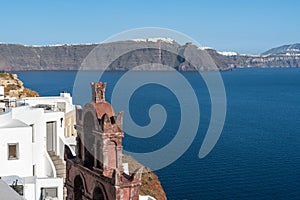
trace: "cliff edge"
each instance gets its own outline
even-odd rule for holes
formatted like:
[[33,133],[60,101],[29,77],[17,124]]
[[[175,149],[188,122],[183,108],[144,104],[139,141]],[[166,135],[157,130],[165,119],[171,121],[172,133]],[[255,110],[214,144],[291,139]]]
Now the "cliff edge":
[[[144,41],[122,41],[99,44],[62,45],[48,46],[27,46],[15,44],[0,44],[0,70],[9,71],[46,70],[79,70],[84,60],[92,51],[96,46],[99,53],[95,59],[88,60],[90,65],[83,70],[101,70],[104,66],[108,66],[107,70],[116,71],[125,71],[130,70],[135,66],[141,66],[146,63],[158,63],[170,66],[180,71],[196,71],[195,67],[202,71],[213,70],[206,65],[205,55],[210,55],[212,61],[216,66],[218,70],[230,70],[234,68],[263,67],[300,67],[300,44],[285,45],[280,47],[274,48],[262,54],[241,54],[234,52],[220,52],[211,48],[201,48],[189,43],[181,45],[175,41],[171,42],[161,41]],[[119,57],[118,49],[136,49],[135,51],[131,51]],[[186,56],[191,60],[195,60],[198,66],[193,66],[186,60]],[[139,70],[149,71],[149,68],[143,68]],[[158,46],[169,51],[161,50]],[[203,59],[198,60],[201,55]],[[152,45],[154,48],[147,48]],[[201,60],[204,61],[201,65]],[[158,70],[165,70],[163,69],[155,69]],[[113,60],[117,57],[119,59]]]
[[4,72],[0,72],[0,86],[4,86],[4,94],[5,96],[14,97],[18,99],[25,97],[35,97],[40,95],[37,92],[23,86],[23,82],[20,80],[19,80],[17,75],[15,74],[11,74]]
[[158,178],[158,176],[147,167],[144,166],[132,157],[124,154],[123,157],[123,163],[128,163],[129,171],[132,172],[136,169],[140,167],[144,167],[143,173],[142,176],[142,184],[139,191],[140,195],[149,195],[157,199],[158,200],[166,200],[167,198],[164,190]]

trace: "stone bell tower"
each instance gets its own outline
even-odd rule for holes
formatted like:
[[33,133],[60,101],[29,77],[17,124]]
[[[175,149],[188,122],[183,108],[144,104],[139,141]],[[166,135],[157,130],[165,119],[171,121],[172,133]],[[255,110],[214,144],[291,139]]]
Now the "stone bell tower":
[[123,114],[122,112],[115,115],[112,107],[105,99],[105,95],[106,83],[98,82],[95,83],[91,82],[92,94],[92,101],[86,104],[84,109],[77,108],[76,117],[76,127],[78,135],[76,139],[77,140],[76,151],[76,156],[72,155],[71,151],[66,145],[65,150],[65,156],[67,171],[66,183],[68,200],[74,199],[78,200],[83,199],[102,199],[106,200],[110,199],[125,200],[139,200],[139,187],[141,184],[141,169],[136,170],[136,172],[130,175],[124,173],[122,165],[122,140],[124,136],[122,129]]
[[105,102],[105,97],[106,83],[99,82],[95,83],[93,82],[91,83],[92,91],[92,101],[96,103]]

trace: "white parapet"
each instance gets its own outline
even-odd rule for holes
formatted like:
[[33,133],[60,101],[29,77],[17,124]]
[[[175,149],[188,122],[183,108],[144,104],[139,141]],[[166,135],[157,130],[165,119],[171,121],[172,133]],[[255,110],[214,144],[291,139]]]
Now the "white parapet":
[[154,197],[147,195],[144,196],[140,195],[139,196],[139,200],[156,200]]
[[0,86],[0,100],[3,100],[4,98],[4,86]]

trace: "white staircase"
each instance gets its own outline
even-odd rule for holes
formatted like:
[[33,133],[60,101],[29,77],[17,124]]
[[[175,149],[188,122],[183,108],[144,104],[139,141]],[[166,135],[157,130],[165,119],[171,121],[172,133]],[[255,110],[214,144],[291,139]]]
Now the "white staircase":
[[[58,156],[54,153],[55,152],[50,151],[48,153],[51,159],[52,160],[56,170],[56,176],[62,178],[63,178],[64,183],[65,183],[66,173],[66,166],[64,161]],[[63,196],[65,200],[66,199],[67,193],[67,191],[65,187],[64,188]]]

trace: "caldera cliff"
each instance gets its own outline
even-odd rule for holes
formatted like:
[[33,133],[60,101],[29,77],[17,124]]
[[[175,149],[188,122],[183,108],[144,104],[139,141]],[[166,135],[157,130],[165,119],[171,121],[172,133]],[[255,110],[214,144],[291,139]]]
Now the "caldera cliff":
[[[207,60],[204,62],[198,60],[196,69],[188,60],[193,60],[197,61],[198,57],[205,55],[209,55],[211,60],[216,66],[216,70],[229,70],[235,68],[262,67],[300,67],[300,44],[286,45],[271,49],[261,54],[241,54],[233,52],[220,52],[211,48],[201,48],[189,43],[182,45],[173,40],[149,40],[133,40],[113,42],[109,43],[97,44],[64,45],[46,46],[27,46],[16,44],[0,44],[0,70],[7,71],[45,70],[79,70],[83,61],[92,51],[95,47],[102,52],[95,59],[91,61],[91,65],[83,70],[98,70],[92,65],[98,64],[108,66],[107,70],[124,71],[132,69],[133,67],[140,66],[146,63],[157,63],[170,66],[180,71],[193,71],[197,69],[202,71],[211,70],[207,65]],[[118,49],[138,49],[119,56]],[[148,70],[150,69],[144,68],[142,70]],[[165,70],[163,69],[155,69],[158,70]]]

